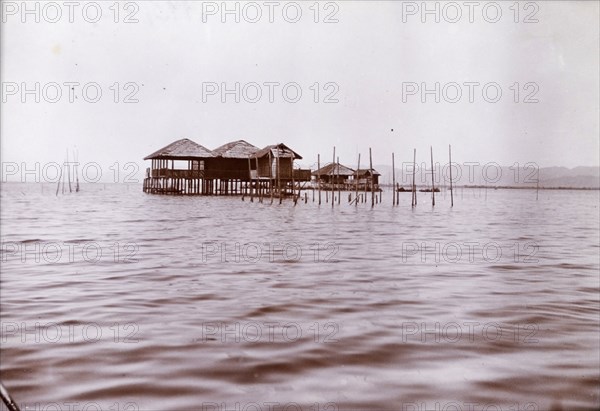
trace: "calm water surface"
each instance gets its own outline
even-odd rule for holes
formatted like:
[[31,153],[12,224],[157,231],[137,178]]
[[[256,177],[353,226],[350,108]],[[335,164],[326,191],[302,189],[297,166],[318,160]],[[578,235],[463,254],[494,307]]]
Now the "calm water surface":
[[344,410],[349,409],[486,409],[596,409],[600,406],[599,191],[542,191],[537,202],[533,191],[522,190],[457,190],[454,209],[449,207],[449,196],[440,193],[435,209],[429,203],[429,194],[420,193],[418,208],[411,210],[409,194],[402,194],[400,207],[393,208],[389,194],[372,210],[369,204],[331,206],[308,204],[242,202],[240,198],[194,198],[145,195],[137,185],[87,185],[77,194],[55,196],[52,185],[3,184],[1,193],[2,241],[1,304],[1,379],[24,409],[67,409],[69,402],[91,410],[268,409]]

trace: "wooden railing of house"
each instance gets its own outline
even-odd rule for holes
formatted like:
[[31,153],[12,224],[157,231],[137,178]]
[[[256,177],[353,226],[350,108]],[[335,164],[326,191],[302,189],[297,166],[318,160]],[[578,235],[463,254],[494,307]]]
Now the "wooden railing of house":
[[191,179],[196,179],[200,178],[207,179],[231,179],[231,180],[235,179],[247,181],[248,179],[248,170],[194,170],[176,169],[165,168],[161,169],[155,169],[151,170],[151,176],[154,178],[168,178]]
[[310,181],[311,179],[311,170],[309,169],[294,169],[293,174],[294,180],[299,182],[303,182]]
[[[350,180],[348,182],[342,183],[327,183],[321,182],[320,185],[321,190],[334,191],[339,191],[337,190],[346,191],[355,191],[358,187],[358,191],[371,190],[371,186],[370,182],[359,182],[358,185]],[[379,184],[374,184],[374,190],[377,191],[380,189]],[[317,187],[317,181],[313,182],[313,186]]]
[[[248,180],[248,170],[189,170],[179,169],[163,168],[161,169],[152,169],[146,174],[151,174],[151,178],[171,178],[192,179],[196,178],[215,179],[235,179]],[[311,169],[294,169],[294,180],[303,182],[311,180]],[[257,178],[256,170],[252,170],[252,178]],[[291,175],[286,177],[282,171],[282,178],[291,178]]]
[[229,170],[218,169],[216,170],[204,170],[206,180],[207,179],[235,180],[249,181],[249,170],[247,169],[241,170],[237,169]]
[[184,179],[205,178],[204,170],[189,170],[177,169],[163,168],[161,169],[155,169],[151,170],[152,176],[154,178],[180,178]]

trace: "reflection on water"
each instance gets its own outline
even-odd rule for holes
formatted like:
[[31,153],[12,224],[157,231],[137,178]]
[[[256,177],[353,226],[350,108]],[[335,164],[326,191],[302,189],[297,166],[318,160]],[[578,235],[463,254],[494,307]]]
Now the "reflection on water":
[[523,190],[472,191],[457,192],[454,209],[441,192],[434,210],[427,202],[430,194],[421,193],[418,208],[411,210],[409,195],[401,197],[402,205],[393,209],[389,195],[374,210],[368,205],[319,206],[312,203],[274,205],[244,202],[239,198],[165,197],[142,194],[139,186],[87,185],[78,194],[55,197],[52,186],[8,184],[2,185],[1,378],[23,408],[40,409],[53,402],[65,410],[68,403],[113,410],[232,409],[445,409],[453,405],[462,409],[498,409],[599,408],[599,192],[542,191],[536,203],[535,192]]

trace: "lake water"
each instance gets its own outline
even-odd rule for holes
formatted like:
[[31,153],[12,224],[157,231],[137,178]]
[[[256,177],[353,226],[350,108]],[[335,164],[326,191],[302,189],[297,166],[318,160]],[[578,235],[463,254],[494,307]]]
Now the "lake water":
[[410,194],[402,194],[399,207],[393,207],[389,192],[383,194],[383,204],[338,205],[307,203],[242,201],[240,197],[182,197],[146,195],[138,185],[83,185],[81,193],[56,196],[52,185],[4,184],[1,191],[2,243],[1,303],[1,379],[22,409],[137,410],[336,410],[359,409],[404,410],[497,410],[594,409],[600,408],[599,191],[541,191],[517,190],[456,190],[453,209],[447,193],[439,193],[435,208],[430,207],[430,193],[419,193],[419,207],[410,209]]

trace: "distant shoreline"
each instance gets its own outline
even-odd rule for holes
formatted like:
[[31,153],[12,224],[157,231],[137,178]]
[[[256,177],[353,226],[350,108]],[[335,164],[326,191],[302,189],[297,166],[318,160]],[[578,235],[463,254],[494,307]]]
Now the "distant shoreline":
[[[539,188],[535,186],[502,186],[480,185],[459,185],[452,188],[455,190],[460,188],[465,189],[475,189],[479,188],[484,189],[515,189],[522,190],[520,189],[531,190],[571,190],[600,191],[600,187],[565,187],[561,186],[555,187],[546,187],[540,186]],[[378,186],[392,189],[392,184],[381,184]],[[443,190],[450,191],[449,186],[445,185],[446,186],[436,186],[436,188],[445,189]],[[416,186],[417,191],[422,188],[430,188],[427,186]],[[405,186],[405,192],[411,192],[410,187],[406,188]]]

